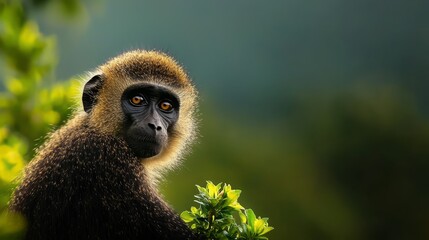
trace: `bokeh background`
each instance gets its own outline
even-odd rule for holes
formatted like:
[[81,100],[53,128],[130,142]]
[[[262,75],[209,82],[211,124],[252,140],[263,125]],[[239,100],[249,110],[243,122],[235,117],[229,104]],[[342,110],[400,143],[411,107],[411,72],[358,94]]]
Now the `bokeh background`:
[[429,95],[429,1],[371,0],[329,0],[325,1],[307,0],[257,1],[253,0],[219,1],[157,1],[107,0],[89,1],[65,0],[54,1],[46,0],[0,0],[0,163],[0,239],[19,238],[23,223],[19,216],[8,216],[4,211],[16,178],[34,153],[33,148],[42,144],[45,133],[62,125],[70,111],[79,75],[91,70],[121,52],[137,48],[162,50],[172,55],[184,65],[200,92],[200,138],[181,168],[168,174],[160,187],[167,200],[178,212],[189,209],[196,191],[195,184],[204,185],[206,180],[228,183],[243,191],[239,201],[246,207],[253,209],[257,215],[270,218],[269,223],[276,228],[267,235],[270,239],[429,239]]

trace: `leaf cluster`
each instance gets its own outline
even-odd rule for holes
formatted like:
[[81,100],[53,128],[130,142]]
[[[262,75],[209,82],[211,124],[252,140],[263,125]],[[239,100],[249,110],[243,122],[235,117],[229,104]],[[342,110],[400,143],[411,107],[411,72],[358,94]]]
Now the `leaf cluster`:
[[232,189],[231,185],[220,183],[216,185],[208,180],[205,188],[197,185],[198,192],[195,196],[195,202],[199,204],[199,207],[192,206],[190,211],[183,211],[180,216],[185,223],[196,233],[209,239],[268,239],[265,234],[274,229],[268,225],[268,218],[257,217],[252,209],[246,209],[237,201],[242,191],[237,189]]

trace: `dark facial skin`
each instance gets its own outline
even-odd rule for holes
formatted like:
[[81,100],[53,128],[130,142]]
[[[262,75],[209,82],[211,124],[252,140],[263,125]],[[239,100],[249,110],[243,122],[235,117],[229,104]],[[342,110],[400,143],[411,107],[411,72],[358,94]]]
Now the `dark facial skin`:
[[160,153],[167,143],[169,133],[176,122],[179,114],[179,100],[177,96],[166,88],[148,83],[140,83],[132,86],[126,89],[122,96],[122,108],[126,118],[123,131],[124,137],[126,141],[138,157],[145,158],[152,157]]

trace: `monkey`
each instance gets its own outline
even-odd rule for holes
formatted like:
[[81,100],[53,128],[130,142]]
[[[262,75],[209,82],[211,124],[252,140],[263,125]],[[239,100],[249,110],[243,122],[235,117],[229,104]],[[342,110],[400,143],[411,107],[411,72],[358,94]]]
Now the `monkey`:
[[181,65],[174,59],[165,53],[154,50],[133,50],[112,58],[102,65],[97,70],[83,86],[81,106],[62,127],[50,134],[24,170],[21,183],[13,192],[9,205],[10,211],[21,214],[27,221],[26,239],[199,239],[163,199],[158,192],[157,185],[162,173],[177,166],[195,138],[197,130],[197,122],[196,118],[198,93],[193,83]]

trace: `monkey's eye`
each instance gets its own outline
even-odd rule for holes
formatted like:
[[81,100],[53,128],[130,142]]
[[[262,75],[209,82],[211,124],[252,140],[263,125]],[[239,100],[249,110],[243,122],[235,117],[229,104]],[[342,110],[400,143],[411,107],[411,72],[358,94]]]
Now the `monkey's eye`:
[[161,101],[163,102],[159,103],[158,107],[163,111],[166,112],[171,112],[173,110],[173,106],[170,102],[166,101]]
[[141,96],[132,96],[134,97],[130,98],[130,100],[129,100],[132,105],[136,106],[140,106],[144,104],[145,103],[145,99]]

